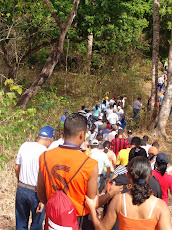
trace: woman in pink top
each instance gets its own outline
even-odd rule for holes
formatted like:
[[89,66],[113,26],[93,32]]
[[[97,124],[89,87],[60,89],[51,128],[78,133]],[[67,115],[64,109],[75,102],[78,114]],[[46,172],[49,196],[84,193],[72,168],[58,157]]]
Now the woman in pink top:
[[118,216],[119,222],[119,230],[129,230],[133,229],[146,230],[153,230],[157,229],[162,230],[172,230],[172,226],[170,217],[170,213],[166,204],[163,200],[159,199],[154,196],[150,187],[149,188],[148,180],[150,179],[152,170],[149,161],[144,157],[137,156],[131,160],[128,166],[128,176],[131,182],[132,186],[131,190],[129,192],[122,194],[118,194],[114,196],[109,206],[107,213],[101,222],[99,220],[96,215],[97,196],[94,200],[90,199],[86,196],[86,201],[90,211],[94,225],[96,230],[111,230]]
[[162,198],[166,203],[168,206],[168,190],[170,190],[171,195],[172,193],[172,175],[168,175],[166,172],[168,161],[168,157],[167,155],[163,153],[159,153],[156,158],[155,169],[154,171],[153,169],[153,176],[155,176],[157,180],[158,180],[161,187],[162,193]]

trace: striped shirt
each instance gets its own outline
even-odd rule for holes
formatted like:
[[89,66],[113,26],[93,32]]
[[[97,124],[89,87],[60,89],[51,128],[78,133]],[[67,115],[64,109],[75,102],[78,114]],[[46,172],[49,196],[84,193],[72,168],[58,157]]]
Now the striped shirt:
[[111,149],[116,155],[117,158],[119,152],[121,149],[125,149],[129,147],[130,147],[129,141],[127,139],[121,138],[116,138],[112,140],[111,143]]

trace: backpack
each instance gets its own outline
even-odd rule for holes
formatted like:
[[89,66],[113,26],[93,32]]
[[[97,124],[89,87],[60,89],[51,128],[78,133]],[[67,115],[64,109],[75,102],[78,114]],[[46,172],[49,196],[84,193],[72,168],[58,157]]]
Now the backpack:
[[[56,191],[50,198],[46,204],[46,211],[45,209],[46,217],[46,223],[45,230],[79,230],[79,225],[77,219],[76,211],[75,207],[72,202],[68,197],[65,192],[65,188],[66,189],[68,185],[77,174],[82,167],[88,159],[89,158],[88,156],[85,160],[70,180],[64,187],[62,190],[58,189],[55,185],[51,176],[48,170],[47,164],[45,158],[45,151],[44,153],[44,159],[47,172],[53,185],[54,190]],[[83,220],[83,216],[82,214],[82,218]],[[83,210],[84,212],[84,207]],[[82,225],[82,220],[81,223]]]

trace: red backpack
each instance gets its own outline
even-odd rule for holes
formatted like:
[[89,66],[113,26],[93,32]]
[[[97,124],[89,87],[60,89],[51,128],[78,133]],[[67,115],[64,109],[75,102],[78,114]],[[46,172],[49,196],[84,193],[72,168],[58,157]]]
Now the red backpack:
[[44,153],[44,159],[46,168],[49,176],[56,192],[52,195],[46,204],[46,223],[45,230],[79,230],[79,225],[77,220],[76,211],[75,207],[72,202],[68,197],[65,192],[65,188],[66,189],[68,185],[76,175],[88,159],[89,157],[85,160],[70,180],[64,187],[61,191],[56,187],[48,170],[47,164],[45,158],[45,151]]

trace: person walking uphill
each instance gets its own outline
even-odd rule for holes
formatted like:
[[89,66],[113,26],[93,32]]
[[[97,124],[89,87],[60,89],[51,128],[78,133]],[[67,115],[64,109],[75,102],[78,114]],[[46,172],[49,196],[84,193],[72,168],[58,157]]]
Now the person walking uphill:
[[140,108],[142,107],[141,98],[138,97],[137,100],[134,101],[133,106],[133,112],[134,114],[133,119],[137,119]]
[[[71,181],[70,180],[80,167],[87,158],[85,154],[80,151],[80,146],[85,140],[85,136],[87,128],[87,119],[83,116],[77,113],[69,114],[64,123],[64,144],[54,149],[50,150],[45,153],[45,157],[48,170],[54,182],[55,186],[59,189],[63,189],[67,182]],[[94,198],[97,193],[97,187],[98,165],[97,161],[93,159],[89,158],[69,184],[67,185],[68,190],[66,193],[69,199],[71,200],[75,207],[78,220],[80,224],[83,214],[83,226],[85,226],[85,229],[92,229],[89,224],[93,224],[88,220],[89,209],[84,208],[85,193],[91,198]],[[38,178],[38,196],[41,201],[45,204],[49,199],[55,192],[53,188],[52,183],[46,169],[44,158],[44,154],[42,154],[39,159],[40,172]]]
[[52,142],[55,136],[55,129],[49,126],[45,126],[40,130],[39,134],[39,138],[37,142],[26,142],[22,144],[19,150],[16,160],[16,164],[15,168],[16,176],[18,180],[18,185],[16,195],[15,211],[16,213],[16,230],[21,230],[28,229],[28,223],[30,214],[30,210],[32,213],[32,222],[29,230],[38,230],[42,229],[42,221],[43,223],[45,213],[44,204],[40,202],[37,196],[37,181],[39,169],[39,156],[45,151],[46,151],[49,146]]

